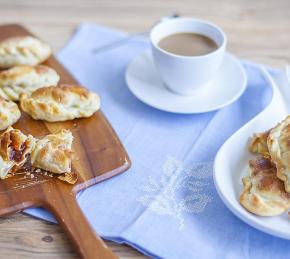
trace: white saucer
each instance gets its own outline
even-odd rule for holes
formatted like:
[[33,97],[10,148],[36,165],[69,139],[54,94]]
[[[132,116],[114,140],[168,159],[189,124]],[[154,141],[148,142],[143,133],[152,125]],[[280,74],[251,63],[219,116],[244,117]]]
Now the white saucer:
[[191,96],[184,96],[176,94],[169,90],[164,84],[159,76],[152,59],[151,52],[147,51],[139,56],[130,63],[126,72],[126,82],[131,92],[141,101],[155,108],[169,112],[186,114],[201,113],[216,110],[228,105],[238,99],[244,91],[246,87],[247,79],[246,74],[241,64],[233,55],[226,53],[225,57],[220,69],[213,80],[205,87],[211,90],[204,89]]

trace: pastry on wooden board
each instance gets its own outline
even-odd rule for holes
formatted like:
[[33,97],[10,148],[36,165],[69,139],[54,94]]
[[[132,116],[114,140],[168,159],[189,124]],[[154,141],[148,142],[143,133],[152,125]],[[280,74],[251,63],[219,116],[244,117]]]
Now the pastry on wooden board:
[[23,167],[25,163],[30,164],[33,173],[43,173],[50,176],[52,174],[61,180],[73,184],[77,181],[78,177],[76,173],[73,173],[71,168],[72,160],[71,153],[73,138],[72,134],[69,130],[65,130],[37,139],[30,135],[27,136],[20,131],[9,126],[15,123],[21,116],[20,110],[14,101],[20,101],[21,109],[37,120],[43,120],[51,122],[71,120],[78,118],[89,117],[100,108],[100,99],[98,95],[80,86],[74,85],[57,85],[60,79],[59,75],[51,68],[39,64],[48,59],[51,54],[51,49],[48,45],[33,37],[29,36],[13,37],[0,41],[0,69],[7,69],[0,72],[0,131],[9,127],[0,137],[0,178],[4,179],[10,176]]
[[18,101],[21,94],[26,94],[30,95],[34,91],[39,88],[54,85],[52,86],[56,86],[59,82],[60,78],[56,71],[46,66],[42,65],[31,66],[29,65],[20,65],[11,68],[7,70],[0,72],[0,96],[5,99],[14,101]]
[[9,127],[0,137],[0,178],[5,179],[9,173],[13,173],[22,167],[27,160],[28,156],[34,147],[35,143],[35,138],[32,136],[23,134],[20,130]]
[[72,120],[76,118],[90,117],[94,113],[100,108],[100,99],[98,95],[90,91],[85,88],[80,86],[70,85],[62,85],[55,87],[48,87],[40,88],[33,92],[30,96],[23,94],[20,98],[20,102],[22,110],[29,114],[34,119],[39,120],[43,120],[51,122]]
[[16,103],[3,99],[0,96],[0,130],[4,130],[18,121],[21,116],[21,113]]
[[17,37],[11,37],[4,40],[0,41],[0,68],[8,68],[19,65],[36,65],[42,63],[50,57],[52,53],[50,46],[43,42],[31,36],[21,36]]
[[56,175],[57,178],[70,184],[75,184],[78,178],[77,174],[71,171],[71,150],[73,138],[72,133],[68,130],[63,130],[57,133],[48,135],[42,138],[37,139],[30,135],[23,134],[20,130],[9,127],[0,137],[0,178],[3,179],[13,176],[13,174],[22,168],[27,161],[34,170],[31,169],[31,174],[43,173],[45,175],[49,175],[52,177],[51,173]]
[[52,173],[58,174],[71,173],[71,151],[73,139],[72,133],[68,130],[63,130],[57,133],[46,135],[46,136],[38,140],[37,141],[34,148],[31,153],[31,163],[34,167],[42,169]]
[[249,161],[249,175],[243,178],[243,183],[244,187],[243,191],[240,196],[240,202],[244,208],[253,213],[260,216],[276,216],[281,214],[286,211],[290,208],[290,193],[286,193],[283,182],[277,177],[277,173],[275,165],[268,159],[264,157],[260,157],[256,159]]

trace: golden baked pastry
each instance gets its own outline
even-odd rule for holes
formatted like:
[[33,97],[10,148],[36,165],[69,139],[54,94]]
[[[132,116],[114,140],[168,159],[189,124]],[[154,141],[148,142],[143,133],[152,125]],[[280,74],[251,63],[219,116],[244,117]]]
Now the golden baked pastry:
[[0,98],[0,130],[4,130],[18,121],[21,116],[21,113],[16,103]]
[[35,144],[35,139],[30,135],[27,136],[19,130],[9,127],[0,137],[0,178],[3,179],[7,177],[8,173],[12,173],[18,170],[22,166],[23,166]]
[[40,139],[36,142],[35,147],[31,153],[31,162],[32,166],[42,169],[55,174],[71,173],[71,150],[73,138],[72,133],[68,130],[63,130],[58,133],[54,134],[50,134]]
[[12,37],[7,39],[0,42],[0,68],[9,68],[18,65],[36,65],[41,63],[45,61],[52,53],[51,47],[36,38],[29,36],[21,36],[17,37]]
[[35,119],[38,120],[43,120],[51,122],[71,120],[76,118],[89,117],[100,108],[100,99],[98,95],[84,88],[79,86],[65,85],[61,85],[56,87],[50,87],[40,88],[33,92],[30,96],[26,95],[21,95],[20,101],[21,105],[21,108]]
[[285,186],[285,190],[290,193],[290,116],[287,116],[284,120],[271,130],[268,138],[267,143],[270,155],[272,160],[275,164],[277,169],[277,177],[283,181]]
[[58,83],[60,78],[58,74],[53,69],[43,65],[32,66],[28,65],[23,65],[19,66],[16,66],[7,70],[0,72],[0,96],[5,99],[15,101],[19,100],[20,94],[26,94],[30,95],[33,91],[39,88],[54,85],[54,87]]
[[284,185],[282,181],[276,176],[276,168],[274,164],[268,159],[264,157],[260,157],[255,160],[249,161],[249,175],[243,178],[243,182],[244,188],[242,193],[240,197],[240,202],[244,208],[253,213],[257,215],[264,216],[275,216],[280,214],[284,212],[290,208],[290,194],[285,191]]
[[255,133],[251,139],[250,142],[249,147],[249,151],[253,153],[260,154],[264,156],[269,157],[269,152],[267,144],[267,139],[269,135],[270,131],[265,131],[267,132],[259,133]]

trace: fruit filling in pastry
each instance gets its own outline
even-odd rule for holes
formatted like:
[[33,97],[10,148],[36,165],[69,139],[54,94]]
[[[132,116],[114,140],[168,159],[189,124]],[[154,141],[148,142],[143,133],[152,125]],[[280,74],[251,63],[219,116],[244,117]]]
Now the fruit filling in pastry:
[[19,130],[9,127],[0,137],[0,179],[4,179],[9,175],[7,174],[12,174],[18,170],[24,165],[28,158],[35,145],[35,138],[29,134],[28,136],[24,134]]

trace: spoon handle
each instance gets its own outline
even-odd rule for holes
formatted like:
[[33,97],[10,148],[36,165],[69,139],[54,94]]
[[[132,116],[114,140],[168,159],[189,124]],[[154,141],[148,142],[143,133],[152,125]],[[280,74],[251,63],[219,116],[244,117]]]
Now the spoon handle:
[[147,36],[148,36],[149,32],[150,31],[143,31],[145,32],[134,33],[129,35],[129,36],[117,41],[115,41],[111,43],[107,44],[97,48],[93,49],[93,53],[96,54],[101,53],[99,52],[104,52],[121,46],[129,41],[138,37]]
[[[114,48],[119,47],[131,40],[140,37],[148,37],[150,32],[150,30],[146,30],[146,31],[139,32],[130,34],[126,37],[120,40],[114,41],[110,43],[99,47],[92,50],[93,54],[97,54],[101,52],[103,52],[114,49]],[[158,22],[155,23],[151,28],[160,22],[164,21],[168,19],[173,19],[179,17],[180,17],[180,15],[176,13],[174,13],[169,16],[161,17]]]

